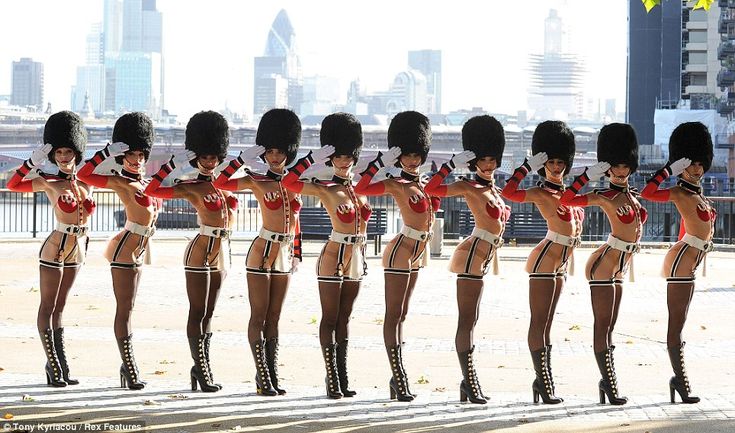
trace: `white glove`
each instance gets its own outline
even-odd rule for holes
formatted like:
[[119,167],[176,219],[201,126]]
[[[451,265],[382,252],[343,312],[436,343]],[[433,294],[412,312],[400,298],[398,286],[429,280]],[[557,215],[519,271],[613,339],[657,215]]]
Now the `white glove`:
[[668,165],[668,169],[670,173],[670,176],[676,176],[682,173],[686,168],[690,166],[692,161],[687,158],[682,158]]
[[529,158],[526,161],[530,168],[532,172],[536,171],[543,167],[548,160],[548,155],[544,152],[540,152],[534,155]]
[[310,180],[317,179],[331,179],[334,173],[334,167],[328,166],[324,162],[313,164],[302,173],[300,177],[302,179]]
[[106,145],[108,146],[102,149],[103,155],[106,157],[104,158],[117,156],[122,155],[129,150],[129,146],[122,142],[117,142]]
[[265,153],[265,147],[257,145],[241,151],[238,157],[243,163],[256,160],[263,154]]
[[323,163],[329,160],[330,156],[334,154],[335,150],[334,146],[328,145],[312,151],[306,156],[311,159],[311,164],[316,164]]
[[42,164],[48,157],[49,152],[52,150],[53,146],[49,142],[39,148],[34,150],[31,155],[29,159],[29,164],[32,168]]
[[588,177],[590,181],[594,181],[601,178],[610,168],[611,166],[608,162],[601,161],[587,168],[585,172],[586,176]]
[[190,150],[183,153],[175,154],[169,162],[173,169],[180,168],[184,168],[189,165],[189,162],[197,158],[196,153]]
[[379,151],[377,158],[373,162],[380,168],[393,166],[396,162],[400,156],[402,152],[399,147],[393,147],[384,153]]
[[449,166],[453,169],[467,168],[469,161],[470,161],[476,158],[476,156],[474,152],[467,150],[452,156],[449,162]]

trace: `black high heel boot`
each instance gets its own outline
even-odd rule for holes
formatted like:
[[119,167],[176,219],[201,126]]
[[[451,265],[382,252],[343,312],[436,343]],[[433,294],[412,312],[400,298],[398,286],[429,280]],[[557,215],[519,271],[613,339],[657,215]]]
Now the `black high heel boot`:
[[45,370],[47,385],[55,387],[66,387],[67,385],[63,378],[63,374],[56,350],[55,348],[53,332],[51,329],[47,329],[40,333],[39,333],[44,349],[47,362],[45,366]]
[[683,351],[685,344],[683,341],[680,346],[669,348],[668,349],[669,356],[674,373],[674,376],[669,380],[670,396],[671,403],[675,403],[675,390],[679,394],[683,403],[691,404],[700,402],[700,398],[690,394],[691,390],[685,368]]
[[533,398],[533,403],[538,403],[540,397],[544,404],[558,404],[564,401],[563,399],[555,396],[551,377],[548,366],[548,356],[546,346],[536,351],[531,351],[532,360],[536,377],[532,384]]
[[265,346],[265,350],[266,362],[268,366],[271,381],[273,388],[277,391],[279,395],[283,395],[288,392],[284,389],[279,387],[278,370],[278,351],[279,345],[278,338],[266,339]]
[[354,391],[349,389],[349,383],[347,371],[347,356],[348,340],[346,339],[341,342],[337,343],[337,352],[336,350],[337,358],[337,370],[338,372],[340,389],[344,397],[352,397],[358,394]]
[[[418,395],[414,393],[410,390],[410,385],[407,381],[405,384],[407,393],[414,397],[415,399]],[[401,360],[403,359],[402,356],[402,350],[405,344],[405,341],[398,346],[399,357],[400,355]],[[405,369],[404,369],[402,361],[400,367],[402,371],[404,376],[406,375]]]
[[197,382],[203,392],[216,392],[222,389],[213,383],[210,374],[206,357],[205,342],[206,338],[205,334],[200,336],[188,338],[191,356],[194,362],[190,371],[191,387],[192,391],[197,391]]
[[326,394],[329,399],[341,399],[343,395],[340,389],[339,377],[338,376],[336,360],[336,342],[322,347],[322,352],[325,364],[326,372],[325,382],[326,388]]
[[394,346],[387,349],[392,375],[389,383],[390,397],[391,400],[398,399],[398,401],[411,402],[415,397],[411,394],[410,394],[406,385],[408,381],[404,370],[400,348],[400,346]]
[[69,367],[67,361],[65,349],[64,336],[64,328],[59,328],[55,330],[54,329],[53,334],[54,344],[59,361],[63,376],[64,381],[69,385],[75,385],[80,384],[78,380],[70,378],[69,375]]
[[129,336],[117,339],[117,343],[122,360],[122,364],[120,368],[120,372],[121,388],[126,388],[133,390],[139,390],[144,388],[147,382],[140,381],[139,372],[134,356],[132,345],[132,334]]
[[259,340],[251,344],[251,350],[255,362],[256,370],[255,382],[257,394],[267,396],[275,396],[279,393],[273,388],[266,360],[264,344],[264,340]]
[[463,380],[460,385],[460,401],[465,402],[469,398],[470,402],[477,404],[487,404],[487,399],[483,394],[477,377],[473,359],[474,346],[468,351],[458,353],[459,360],[463,376]]
[[551,386],[552,394],[556,395],[555,394],[555,383],[553,374],[552,369],[551,355],[552,345],[549,345],[545,346],[546,350],[545,355],[546,353],[546,360],[547,368],[549,375],[549,379]]
[[211,340],[213,333],[209,332],[204,334],[204,351],[207,368],[209,373],[209,377],[212,384],[222,390],[222,385],[214,382],[214,379],[211,366],[210,355],[210,348]]
[[617,379],[615,370],[613,354],[614,346],[610,346],[604,351],[595,354],[599,370],[603,378],[599,381],[598,387],[599,389],[600,404],[605,404],[605,395],[612,406],[613,405],[623,405],[627,403],[627,398],[618,395],[617,383]]

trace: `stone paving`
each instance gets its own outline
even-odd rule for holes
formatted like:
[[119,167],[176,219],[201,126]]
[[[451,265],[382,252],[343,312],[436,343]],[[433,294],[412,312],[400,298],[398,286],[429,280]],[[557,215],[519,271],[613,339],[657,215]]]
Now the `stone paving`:
[[[454,349],[456,309],[454,277],[446,270],[451,247],[444,247],[443,256],[421,272],[406,324],[406,367],[417,399],[410,403],[389,402],[387,386],[389,372],[382,340],[383,284],[379,258],[369,257],[370,271],[355,305],[351,327],[349,367],[358,397],[334,401],[324,398],[323,369],[317,336],[320,311],[314,273],[318,243],[306,244],[307,257],[294,277],[281,318],[281,375],[289,394],[274,398],[257,397],[252,381],[254,372],[245,335],[249,311],[242,267],[248,242],[234,243],[234,266],[223,289],[213,323],[212,367],[225,389],[213,395],[190,391],[188,373],[191,364],[184,329],[187,306],[180,259],[186,241],[173,239],[157,242],[153,264],[144,270],[133,322],[136,353],[143,377],[150,383],[142,392],[117,389],[119,359],[111,328],[114,306],[108,268],[99,256],[104,243],[92,241],[88,262],[78,278],[65,311],[66,337],[72,368],[83,384],[59,390],[44,386],[43,357],[34,321],[38,301],[36,255],[40,242],[0,243],[1,256],[14,255],[16,266],[4,267],[0,286],[0,415],[12,415],[11,423],[143,420],[150,431],[353,431],[411,431],[436,430],[478,431],[507,428],[570,431],[578,426],[600,430],[653,421],[652,432],[662,425],[721,431],[735,428],[735,376],[732,371],[735,346],[730,321],[735,300],[732,272],[733,253],[715,252],[708,259],[706,279],[700,276],[685,331],[687,368],[695,393],[703,399],[697,405],[669,404],[668,382],[671,373],[665,345],[666,321],[665,284],[658,274],[665,249],[644,250],[635,260],[635,282],[627,282],[615,336],[617,369],[622,393],[630,399],[626,406],[599,405],[596,384],[599,378],[591,346],[592,320],[588,288],[582,274],[570,277],[557,310],[553,331],[555,376],[559,393],[566,401],[556,406],[532,404],[530,387],[533,375],[525,339],[528,325],[528,292],[523,260],[530,249],[522,247],[501,249],[500,276],[487,276],[476,336],[478,374],[490,402],[487,406],[458,403],[460,373]],[[577,251],[577,269],[581,271],[591,248]]]

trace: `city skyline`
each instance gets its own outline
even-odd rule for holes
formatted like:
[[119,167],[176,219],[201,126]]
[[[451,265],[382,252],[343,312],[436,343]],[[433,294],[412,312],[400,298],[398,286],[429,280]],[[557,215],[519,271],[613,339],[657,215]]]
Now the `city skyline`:
[[[522,8],[496,3],[489,5],[459,1],[447,6],[423,10],[418,2],[376,3],[368,9],[332,1],[323,2],[318,11],[299,2],[289,1],[263,5],[217,0],[203,4],[198,2],[158,0],[158,8],[164,17],[163,50],[166,54],[165,107],[184,121],[194,112],[204,109],[223,109],[226,105],[231,111],[253,115],[253,60],[263,54],[269,28],[280,9],[286,9],[294,27],[304,75],[319,75],[339,78],[341,101],[345,101],[350,80],[360,79],[361,85],[370,92],[386,90],[397,73],[406,69],[406,53],[411,50],[433,49],[442,51],[442,112],[479,106],[489,111],[511,114],[526,108],[529,86],[529,55],[543,52],[544,21],[551,8],[556,8],[571,34],[570,51],[584,58],[587,69],[586,99],[616,99],[618,107],[625,107],[627,32],[627,2],[619,0],[599,4],[605,9],[590,15],[584,1],[531,2]],[[52,102],[54,111],[68,108],[76,67],[85,63],[85,41],[93,23],[102,21],[102,2],[79,0],[72,12],[54,1],[0,2],[0,14],[19,17],[0,29],[0,36],[13,41],[0,55],[0,94],[10,94],[10,64],[23,56],[44,63],[46,74],[45,103]],[[43,31],[37,36],[16,37],[28,29],[18,25],[31,15]],[[326,21],[324,17],[350,18]],[[68,15],[66,20],[51,19]]]

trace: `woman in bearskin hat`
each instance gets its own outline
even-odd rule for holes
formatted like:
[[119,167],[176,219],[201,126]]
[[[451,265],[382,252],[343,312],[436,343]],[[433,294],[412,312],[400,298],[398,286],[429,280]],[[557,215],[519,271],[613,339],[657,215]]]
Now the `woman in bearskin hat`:
[[[660,202],[673,202],[682,218],[679,241],[671,247],[665,257],[662,272],[667,281],[667,303],[669,312],[667,338],[667,347],[674,374],[669,383],[671,403],[674,403],[675,391],[679,393],[683,403],[698,403],[700,398],[692,395],[684,363],[682,333],[689,307],[694,291],[696,271],[707,253],[713,249],[712,239],[714,234],[717,213],[712,203],[703,195],[701,180],[711,166],[713,158],[713,147],[710,133],[707,127],[698,121],[680,124],[673,132],[669,142],[669,163],[655,174],[641,193],[644,199]],[[672,176],[678,176],[677,185],[667,189],[659,189],[660,184]]]
[[[212,334],[210,325],[221,287],[230,264],[229,247],[230,228],[239,201],[228,191],[223,191],[213,187],[213,171],[226,157],[229,144],[229,129],[226,119],[219,113],[212,111],[203,111],[192,116],[187,125],[185,133],[185,147],[189,152],[172,156],[171,160],[162,166],[145,189],[145,194],[163,199],[184,198],[195,207],[200,224],[199,234],[190,241],[184,253],[184,266],[189,306],[187,325],[187,335],[194,364],[190,372],[192,390],[196,390],[198,383],[203,392],[215,392],[223,388],[214,382],[210,363],[209,350]],[[163,181],[174,169],[190,164],[198,170],[197,178],[169,187],[162,186]]]
[[[33,151],[31,157],[16,170],[7,185],[10,190],[20,192],[44,192],[53,205],[56,227],[44,242],[39,253],[40,289],[41,298],[37,318],[37,324],[47,361],[45,368],[47,384],[56,387],[79,384],[78,380],[69,377],[69,370],[64,343],[64,329],[62,325],[62,315],[70,289],[85,259],[87,241],[88,221],[95,208],[95,203],[92,198],[92,188],[87,184],[77,180],[76,167],[81,161],[87,142],[87,132],[80,117],[71,111],[63,111],[50,115],[44,127],[44,145]],[[58,174],[53,175],[42,172],[40,168],[47,159],[58,168]],[[40,175],[32,179],[23,179],[33,171]]]
[[[407,314],[410,298],[416,283],[419,269],[428,261],[428,244],[431,238],[435,211],[439,208],[440,198],[428,195],[424,189],[426,181],[420,174],[420,167],[426,162],[431,142],[430,120],[423,114],[413,111],[397,113],[390,123],[387,140],[389,149],[385,154],[381,153],[369,164],[355,188],[356,193],[372,196],[390,194],[398,205],[403,222],[401,233],[390,241],[383,255],[386,307],[383,330],[384,341],[389,358],[392,374],[389,385],[391,398],[401,401],[412,401],[416,396],[410,392],[402,358],[403,324]],[[399,177],[371,183],[378,170],[398,164],[402,169]]]
[[[311,152],[292,167],[283,181],[284,185],[293,192],[317,196],[330,217],[333,229],[328,241],[323,248],[317,262],[317,270],[320,300],[322,308],[322,317],[319,328],[319,337],[327,374],[325,380],[327,397],[334,399],[353,396],[357,393],[349,388],[346,364],[348,341],[348,325],[354,302],[360,289],[361,281],[366,269],[364,258],[367,224],[372,211],[366,196],[355,194],[351,170],[358,159],[363,142],[361,124],[351,113],[334,113],[324,118],[321,125],[320,136],[321,148]],[[309,183],[298,179],[311,165],[325,162],[332,166],[334,174],[329,181],[314,180]]]
[[[110,263],[114,293],[117,303],[114,324],[114,331],[122,361],[120,369],[121,386],[135,390],[144,389],[146,382],[141,380],[132,345],[132,337],[131,316],[142,271],[143,260],[149,241],[155,230],[155,221],[161,206],[161,200],[152,198],[143,192],[149,181],[142,178],[155,136],[153,124],[146,114],[139,112],[125,113],[115,123],[112,136],[112,143],[96,153],[79,171],[79,178],[91,185],[109,188],[116,192],[124,207],[126,218],[124,229],[110,240],[106,247],[105,256]],[[117,163],[122,165],[122,172],[109,175],[93,174],[96,167],[109,157],[114,157]]]
[[[589,282],[594,319],[594,351],[600,373],[602,377],[598,384],[601,405],[605,403],[605,394],[612,405],[621,405],[627,403],[627,398],[618,395],[617,379],[614,365],[612,335],[617,318],[623,291],[623,280],[634,254],[639,250],[639,243],[648,214],[637,199],[638,193],[628,185],[628,179],[638,168],[638,143],[634,129],[629,124],[613,123],[604,126],[600,131],[597,144],[598,163],[586,169],[563,194],[561,203],[571,206],[599,206],[606,215],[612,229],[605,244],[592,253],[586,265],[586,276]],[[588,182],[597,180],[606,175],[610,178],[609,187],[595,190],[585,194],[578,193]]]
[[[556,307],[566,280],[567,268],[574,249],[579,246],[584,214],[582,208],[564,206],[560,201],[564,189],[563,178],[571,170],[575,149],[574,135],[567,125],[560,121],[544,121],[537,126],[532,137],[532,156],[516,169],[502,191],[502,196],[512,201],[533,203],[546,221],[548,228],[545,238],[531,252],[526,263],[526,270],[529,274],[529,299],[531,318],[528,335],[528,342],[536,377],[532,385],[534,402],[538,402],[539,395],[545,404],[558,404],[564,400],[556,396],[550,361],[551,346],[550,333]],[[529,172],[537,171],[543,179],[537,186],[525,190],[518,187]]]
[[[288,288],[291,274],[301,256],[298,226],[298,215],[302,205],[300,194],[287,191],[282,181],[286,167],[295,159],[301,139],[301,124],[297,115],[288,109],[272,109],[262,116],[256,135],[256,145],[244,151],[227,166],[214,182],[214,187],[231,191],[251,190],[258,201],[262,217],[262,228],[247,253],[246,268],[251,315],[248,326],[248,338],[256,367],[256,390],[258,394],[272,396],[285,394],[286,390],[280,387],[277,372],[278,335],[278,323],[282,307]],[[243,166],[262,156],[269,167],[267,174],[258,174],[248,170],[243,177],[233,178],[234,174]]]
[[[463,196],[474,217],[475,227],[471,235],[457,246],[450,262],[450,271],[457,274],[457,296],[459,315],[455,343],[464,380],[460,383],[460,401],[469,399],[472,403],[484,404],[488,401],[482,393],[473,361],[474,346],[473,333],[479,314],[479,307],[484,284],[483,279],[496,252],[503,244],[502,235],[510,214],[510,208],[505,205],[501,197],[501,189],[494,184],[494,172],[501,164],[505,141],[503,126],[493,117],[485,115],[470,118],[462,127],[462,143],[465,151],[452,157],[431,179],[426,187],[426,193],[437,196]],[[446,186],[441,183],[453,170],[466,167],[475,173],[474,178],[463,178]]]

